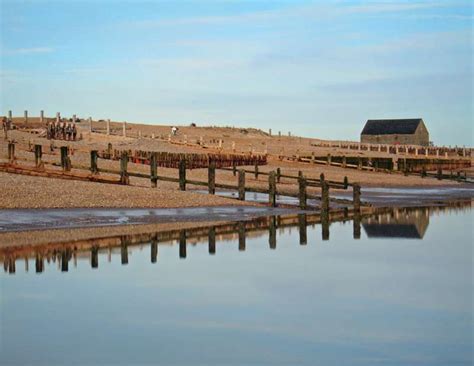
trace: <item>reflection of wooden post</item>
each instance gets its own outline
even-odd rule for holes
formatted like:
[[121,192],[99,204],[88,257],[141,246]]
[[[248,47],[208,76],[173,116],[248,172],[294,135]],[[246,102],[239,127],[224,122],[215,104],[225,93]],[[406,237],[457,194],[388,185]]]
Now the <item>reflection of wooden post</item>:
[[98,153],[96,150],[92,150],[90,153],[91,163],[91,168],[90,166],[91,174],[98,174],[98,163],[97,165],[98,157]]
[[69,251],[67,250],[63,250],[61,253],[61,271],[64,272],[68,272],[69,253]]
[[36,168],[40,168],[42,165],[42,145],[35,145],[35,151],[34,149],[35,157],[35,166]]
[[246,238],[245,233],[246,235],[245,227],[245,223],[244,221],[240,221],[238,224],[238,247],[239,251],[245,251],[246,247]]
[[276,205],[276,179],[275,172],[273,171],[269,173],[269,204],[273,207],[277,206]]
[[299,188],[299,203],[300,209],[305,210],[306,210],[307,206],[307,201],[306,203],[307,198],[306,187],[307,185],[306,180],[304,177],[300,177],[298,178]]
[[216,168],[216,164],[213,160],[209,162],[208,173],[208,190],[209,194],[215,194],[215,184]]
[[276,249],[276,218],[275,216],[271,216],[270,218],[269,233],[269,245],[270,249]]
[[241,168],[238,172],[238,199],[244,201],[245,199],[245,171],[242,169]]
[[124,236],[122,236],[121,239],[121,264],[124,265],[128,264],[128,238]]
[[36,254],[35,263],[35,267],[36,273],[40,273],[43,272],[44,266],[44,262],[43,258],[40,254]]
[[185,191],[186,189],[186,161],[185,159],[181,159],[179,162],[179,167],[178,165],[179,171],[179,188],[181,191]]
[[126,185],[130,184],[129,183],[128,166],[128,162],[129,158],[128,156],[128,152],[124,151],[123,150],[120,162],[120,183]]
[[179,241],[179,257],[183,259],[185,259],[187,254],[186,251],[186,230],[180,230]]
[[152,188],[156,188],[157,186],[157,179],[158,181],[157,174],[157,157],[158,153],[156,152],[152,152],[150,158],[150,172],[151,186]]
[[360,209],[361,201],[360,202],[361,190],[360,186],[358,183],[354,183],[353,186],[353,202],[354,212],[359,213],[360,213]]
[[300,245],[306,245],[307,243],[307,218],[305,214],[298,214],[299,235]]
[[356,213],[353,219],[353,238],[356,239],[360,239],[361,235],[361,223],[360,225],[361,218],[359,213]]
[[91,247],[91,268],[98,268],[98,256],[99,246],[95,245]]
[[212,228],[209,228],[208,236],[209,242],[209,249],[208,247],[209,254],[214,255],[216,252],[216,236],[215,227],[210,227]]
[[326,211],[321,213],[322,234],[322,240],[324,241],[329,240],[329,213]]
[[158,252],[158,242],[156,236],[151,240],[151,263],[155,263],[157,262]]
[[330,208],[329,203],[329,186],[327,182],[326,181],[322,181],[322,188],[321,207],[322,213],[328,213]]

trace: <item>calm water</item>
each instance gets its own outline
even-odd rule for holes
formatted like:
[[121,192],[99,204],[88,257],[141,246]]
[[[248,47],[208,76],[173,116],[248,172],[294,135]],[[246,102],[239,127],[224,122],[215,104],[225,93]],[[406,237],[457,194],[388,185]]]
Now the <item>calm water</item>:
[[1,273],[1,364],[90,365],[135,365],[139,364],[192,365],[471,365],[473,358],[473,251],[473,211],[464,209],[437,212],[411,209],[377,215],[362,220],[360,240],[354,240],[353,221],[331,223],[329,240],[323,240],[322,226],[318,223],[304,228],[301,221],[312,222],[310,217],[299,217],[294,226],[283,228],[283,222],[276,217],[244,233],[245,224],[237,224],[234,230],[216,228],[216,246],[209,246],[206,230],[195,235],[188,231],[187,244],[183,246],[183,238],[153,245],[148,243],[99,249],[97,257],[91,260],[91,251],[77,252],[69,259],[67,269],[57,261],[44,259],[43,273],[35,273],[35,257],[29,258],[29,271],[25,272],[23,259],[16,259],[14,274]]

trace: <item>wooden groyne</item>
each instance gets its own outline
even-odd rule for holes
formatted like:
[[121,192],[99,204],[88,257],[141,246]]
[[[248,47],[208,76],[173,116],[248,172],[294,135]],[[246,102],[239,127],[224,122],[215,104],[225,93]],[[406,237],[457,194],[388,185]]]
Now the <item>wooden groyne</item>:
[[[59,178],[85,180],[107,183],[126,185],[130,184],[130,177],[149,179],[152,187],[157,187],[157,182],[162,181],[178,183],[180,190],[185,191],[188,185],[203,186],[207,188],[209,194],[215,194],[217,188],[238,191],[238,200],[245,200],[246,192],[268,194],[268,201],[271,206],[277,206],[277,196],[281,195],[298,198],[300,209],[308,209],[307,200],[313,199],[321,202],[320,209],[329,210],[329,202],[356,207],[360,207],[360,186],[356,183],[349,184],[347,177],[340,182],[326,180],[322,173],[319,180],[306,178],[300,171],[298,176],[283,174],[280,168],[271,172],[259,172],[259,160],[254,160],[254,173],[256,180],[260,174],[268,176],[268,188],[255,187],[246,185],[246,174],[249,170],[237,169],[235,163],[231,169],[237,177],[237,184],[219,183],[216,179],[217,163],[212,155],[207,161],[208,177],[207,181],[200,181],[187,178],[188,161],[183,157],[177,162],[178,178],[158,174],[160,156],[169,156],[156,152],[149,152],[149,159],[150,173],[131,172],[128,168],[130,158],[127,151],[122,151],[119,162],[119,169],[108,169],[99,167],[99,151],[95,150],[90,151],[90,166],[72,165],[67,146],[61,146],[60,151],[60,162],[51,164],[61,166],[61,171],[44,168],[46,163],[42,159],[42,145],[35,145],[33,149],[35,166],[22,166],[17,163],[15,155],[15,143],[11,141],[8,145],[8,163],[0,163],[0,171],[12,173]],[[298,186],[298,193],[278,191],[278,186],[283,178],[295,180]],[[354,200],[340,199],[330,197],[330,189],[348,189],[352,187]],[[321,187],[321,195],[308,194],[308,187]],[[101,177],[99,173],[105,173],[109,175],[117,175],[119,179]],[[230,168],[221,167],[220,170],[229,170]],[[174,167],[176,160],[169,164]],[[177,154],[173,158],[181,156]]]

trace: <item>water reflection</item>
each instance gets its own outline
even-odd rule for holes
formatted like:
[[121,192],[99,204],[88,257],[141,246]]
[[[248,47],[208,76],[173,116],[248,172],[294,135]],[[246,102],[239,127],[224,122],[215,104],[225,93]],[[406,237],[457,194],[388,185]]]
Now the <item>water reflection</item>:
[[353,239],[361,239],[361,225],[368,238],[393,238],[422,239],[428,231],[430,216],[448,210],[463,210],[471,208],[471,200],[450,207],[373,209],[371,213],[362,215],[351,213],[345,210],[322,216],[315,214],[305,214],[263,217],[248,221],[241,221],[229,224],[217,224],[213,226],[120,236],[61,243],[19,247],[4,247],[0,249],[0,259],[3,263],[4,271],[11,274],[16,272],[17,262],[23,260],[25,272],[29,271],[29,261],[34,260],[36,274],[45,271],[45,260],[48,264],[55,263],[61,272],[68,272],[71,259],[75,268],[78,257],[89,259],[91,268],[95,269],[99,268],[99,253],[107,253],[108,262],[112,261],[113,248],[119,248],[121,265],[129,264],[129,253],[139,245],[150,245],[150,263],[157,263],[158,259],[159,246],[178,244],[179,249],[178,257],[186,260],[188,240],[193,244],[208,243],[208,251],[210,255],[216,255],[216,244],[237,240],[239,251],[246,251],[246,239],[268,235],[269,249],[277,250],[277,228],[280,235],[293,228],[298,228],[299,245],[308,245],[307,226],[321,225],[321,238],[324,242],[330,239],[330,222],[353,220]]

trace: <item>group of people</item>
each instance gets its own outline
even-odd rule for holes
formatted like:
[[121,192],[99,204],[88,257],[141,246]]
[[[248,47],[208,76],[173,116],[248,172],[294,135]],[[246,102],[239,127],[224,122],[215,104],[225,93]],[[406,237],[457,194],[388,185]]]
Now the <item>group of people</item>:
[[47,139],[59,139],[72,141],[76,141],[77,131],[76,124],[72,122],[65,122],[61,120],[60,121],[50,122],[47,127]]

